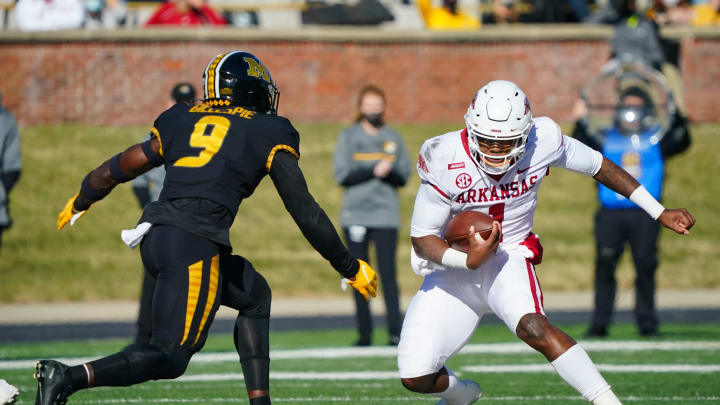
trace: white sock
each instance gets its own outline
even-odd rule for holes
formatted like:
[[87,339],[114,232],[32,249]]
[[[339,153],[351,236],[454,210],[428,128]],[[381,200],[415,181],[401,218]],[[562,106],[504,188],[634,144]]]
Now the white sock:
[[622,405],[622,404],[611,389],[609,389],[600,395],[591,402],[595,405]]
[[[584,349],[577,344],[562,354],[551,363],[560,377],[562,378],[577,391],[587,400],[597,405],[594,401],[604,393],[610,391],[610,386],[601,375]],[[614,394],[611,395],[617,400]],[[604,401],[602,405],[607,404]]]
[[432,394],[442,399],[448,400],[453,400],[455,395],[456,388],[458,387],[458,380],[454,372],[446,366],[444,367],[448,374],[448,386],[446,390],[438,393]]

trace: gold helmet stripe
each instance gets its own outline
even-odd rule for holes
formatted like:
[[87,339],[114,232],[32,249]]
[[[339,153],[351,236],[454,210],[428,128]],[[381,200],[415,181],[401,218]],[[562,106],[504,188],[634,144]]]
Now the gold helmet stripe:
[[220,62],[227,54],[220,54],[215,57],[210,63],[206,69],[205,76],[205,98],[216,98],[216,82],[218,79],[216,73],[217,68]]

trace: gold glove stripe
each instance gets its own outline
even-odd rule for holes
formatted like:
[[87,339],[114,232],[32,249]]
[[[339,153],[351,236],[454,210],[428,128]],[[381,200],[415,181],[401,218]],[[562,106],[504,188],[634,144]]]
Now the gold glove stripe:
[[280,144],[272,148],[267,159],[266,164],[266,171],[269,172],[271,168],[272,162],[277,151],[284,150],[290,153],[298,159],[299,159],[299,155],[294,148],[288,145]]

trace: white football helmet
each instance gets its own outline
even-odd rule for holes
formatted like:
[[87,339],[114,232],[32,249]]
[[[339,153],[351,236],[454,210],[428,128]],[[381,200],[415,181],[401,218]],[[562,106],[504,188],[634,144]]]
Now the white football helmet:
[[[479,164],[483,170],[490,174],[502,174],[509,170],[523,155],[528,136],[533,126],[532,115],[529,102],[524,92],[514,83],[502,80],[498,80],[490,82],[478,91],[471,103],[465,116],[466,125],[468,132],[469,146]],[[491,154],[483,152],[480,147],[481,140],[485,143],[496,141],[512,142],[512,148],[505,154]]]

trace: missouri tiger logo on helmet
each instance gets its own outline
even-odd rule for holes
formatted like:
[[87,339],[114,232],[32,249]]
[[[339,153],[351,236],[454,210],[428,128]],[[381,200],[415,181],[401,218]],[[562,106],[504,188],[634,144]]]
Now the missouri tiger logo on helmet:
[[209,62],[203,74],[204,96],[205,100],[222,100],[228,105],[240,106],[256,112],[270,114],[277,114],[279,102],[279,92],[268,68],[253,54],[241,51],[232,52],[218,55]]

